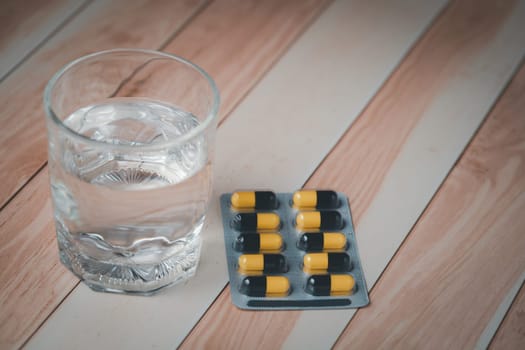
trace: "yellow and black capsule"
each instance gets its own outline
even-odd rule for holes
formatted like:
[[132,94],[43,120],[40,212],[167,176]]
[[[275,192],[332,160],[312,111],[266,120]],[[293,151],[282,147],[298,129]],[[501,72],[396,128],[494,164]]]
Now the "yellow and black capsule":
[[268,191],[237,191],[232,194],[231,199],[231,204],[234,209],[247,209],[268,210],[272,210],[277,208],[278,204],[277,198],[274,192]]
[[342,228],[343,224],[343,220],[341,214],[337,211],[301,211],[296,216],[296,228],[303,231],[320,230],[338,230]]
[[314,296],[347,295],[353,294],[355,290],[355,279],[350,275],[341,275],[334,274],[330,275],[313,275],[308,278],[306,286],[306,291]]
[[290,284],[288,278],[283,276],[249,276],[242,280],[240,288],[240,292],[246,295],[254,297],[266,297],[285,296],[289,294],[290,290]]
[[323,191],[307,190],[302,190],[294,192],[292,200],[294,207],[301,209],[309,208],[324,209],[334,209],[338,208],[339,204],[338,197],[336,192],[327,190]]
[[307,271],[318,270],[322,270],[330,272],[342,272],[349,271],[351,267],[350,257],[345,253],[333,252],[335,253],[313,253],[305,254],[303,260],[304,270]]
[[284,256],[280,254],[244,254],[239,257],[238,262],[240,272],[253,272],[276,273],[286,272],[286,260]]
[[235,215],[232,222],[232,226],[237,230],[246,232],[247,231],[274,230],[278,228],[280,224],[280,219],[278,215],[274,213],[240,213]]
[[281,235],[277,233],[250,233],[248,234],[242,234],[238,236],[235,242],[234,246],[237,251],[244,252],[251,252],[253,253],[261,251],[276,251],[281,249],[283,242]]
[[302,235],[299,239],[299,248],[306,251],[338,250],[346,248],[347,242],[346,236],[342,233],[338,232],[329,233],[331,232],[327,232],[323,233],[306,233]]

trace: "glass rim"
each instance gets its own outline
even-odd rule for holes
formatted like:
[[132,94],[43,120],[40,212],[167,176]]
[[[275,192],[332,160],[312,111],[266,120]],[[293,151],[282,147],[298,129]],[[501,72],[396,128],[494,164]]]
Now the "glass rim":
[[[185,143],[203,133],[212,123],[217,118],[220,101],[220,97],[218,89],[215,82],[207,72],[197,65],[179,56],[155,50],[126,48],[118,48],[114,49],[98,51],[90,54],[84,55],[71,61],[58,70],[51,78],[45,86],[43,98],[44,107],[47,117],[62,130],[72,137],[79,139],[84,142],[99,147],[103,147],[126,150],[152,150],[166,147],[177,146]],[[53,109],[51,101],[51,94],[58,80],[70,69],[76,65],[91,58],[112,53],[141,53],[160,56],[177,61],[192,68],[205,78],[211,88],[212,94],[212,105],[205,118],[194,128],[185,134],[172,140],[163,141],[152,144],[138,145],[133,145],[117,144],[94,140],[73,130],[69,127],[58,117]]]

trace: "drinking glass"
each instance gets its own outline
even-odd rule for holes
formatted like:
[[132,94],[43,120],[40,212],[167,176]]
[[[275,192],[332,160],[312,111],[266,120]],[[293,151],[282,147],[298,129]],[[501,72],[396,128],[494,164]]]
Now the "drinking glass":
[[212,166],[219,97],[215,83],[207,73],[193,63],[176,56],[156,51],[129,49],[115,49],[87,55],[68,64],[54,75],[45,88],[44,99],[48,132],[49,168],[55,222],[60,259],[64,265],[95,291],[148,294],[191,277],[195,273],[200,257],[201,235],[211,195]]

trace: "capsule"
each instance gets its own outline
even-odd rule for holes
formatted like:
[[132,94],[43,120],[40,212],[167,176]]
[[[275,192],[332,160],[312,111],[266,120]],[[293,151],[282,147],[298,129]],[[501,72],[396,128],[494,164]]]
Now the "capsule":
[[243,272],[255,272],[274,273],[278,273],[285,272],[286,268],[286,261],[283,255],[279,254],[242,254],[238,260],[239,270]]
[[342,217],[340,213],[336,211],[301,211],[296,216],[296,228],[303,231],[320,230],[337,230],[341,229],[343,225],[343,221]]
[[232,225],[236,229],[240,231],[247,231],[270,230],[274,230],[278,228],[280,224],[280,220],[278,215],[274,213],[238,213],[233,219]]
[[283,276],[248,276],[242,280],[240,288],[240,292],[246,295],[254,297],[267,297],[284,296],[289,294],[290,288],[290,284],[288,278]]
[[340,272],[349,271],[351,267],[350,257],[345,253],[310,253],[304,255],[303,261],[304,271],[318,270],[322,270],[330,272]]
[[277,233],[251,233],[249,234],[242,234],[238,236],[235,242],[234,246],[237,251],[244,252],[274,251],[280,250],[283,244],[283,241],[281,235]]
[[338,197],[336,192],[332,191],[299,190],[301,191],[296,191],[293,195],[293,206],[300,209],[308,208],[325,209],[334,209],[339,206],[339,202]]
[[276,209],[278,205],[277,197],[274,192],[268,191],[237,191],[232,194],[231,199],[231,204],[234,209],[248,209],[269,210]]
[[343,233],[337,232],[332,233],[326,232],[324,233],[306,233],[302,235],[299,240],[299,248],[306,251],[338,250],[346,248],[347,242],[346,236]]
[[315,296],[346,295],[354,294],[353,293],[355,290],[355,279],[350,275],[343,275],[333,274],[331,275],[313,275],[308,278],[307,283],[305,288],[307,292]]

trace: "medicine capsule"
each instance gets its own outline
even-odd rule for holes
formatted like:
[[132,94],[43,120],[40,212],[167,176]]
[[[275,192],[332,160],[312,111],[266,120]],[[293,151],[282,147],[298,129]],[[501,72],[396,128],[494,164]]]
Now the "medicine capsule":
[[338,197],[336,192],[332,191],[299,190],[301,191],[296,191],[293,195],[293,206],[300,209],[308,208],[325,209],[334,209],[339,206],[339,202]]
[[274,273],[278,273],[285,272],[286,268],[286,261],[283,255],[279,254],[242,254],[238,260],[239,270],[246,272],[257,272]]
[[330,272],[340,272],[349,271],[351,266],[350,257],[345,253],[308,253],[310,254],[305,254],[303,260],[304,270],[308,271],[313,270],[324,270]]
[[355,279],[350,275],[339,275],[334,274],[330,275],[313,275],[308,278],[306,286],[305,291],[315,296],[346,295],[353,294],[355,287]]
[[306,231],[317,230],[336,230],[341,229],[343,225],[343,221],[342,217],[340,213],[336,211],[304,211],[298,213],[296,217],[296,228],[300,230]]
[[248,234],[243,234],[239,235],[235,242],[234,246],[237,251],[244,252],[250,252],[269,251],[280,250],[283,244],[283,241],[281,235],[277,233],[252,233]]
[[231,199],[231,203],[233,208],[238,209],[254,209],[271,210],[277,208],[278,203],[277,198],[274,192],[268,191],[237,191],[232,194]]
[[246,295],[254,297],[261,297],[284,296],[289,294],[290,288],[290,284],[288,278],[281,276],[249,276],[242,280],[240,288],[240,292]]
[[332,250],[343,249],[347,246],[347,241],[346,236],[342,233],[337,232],[331,233],[326,232],[324,233],[306,233],[301,236],[299,240],[299,248],[306,251],[313,251]]
[[232,225],[236,229],[240,231],[247,231],[270,230],[274,230],[278,228],[280,224],[280,220],[278,215],[274,213],[238,213],[233,219]]

